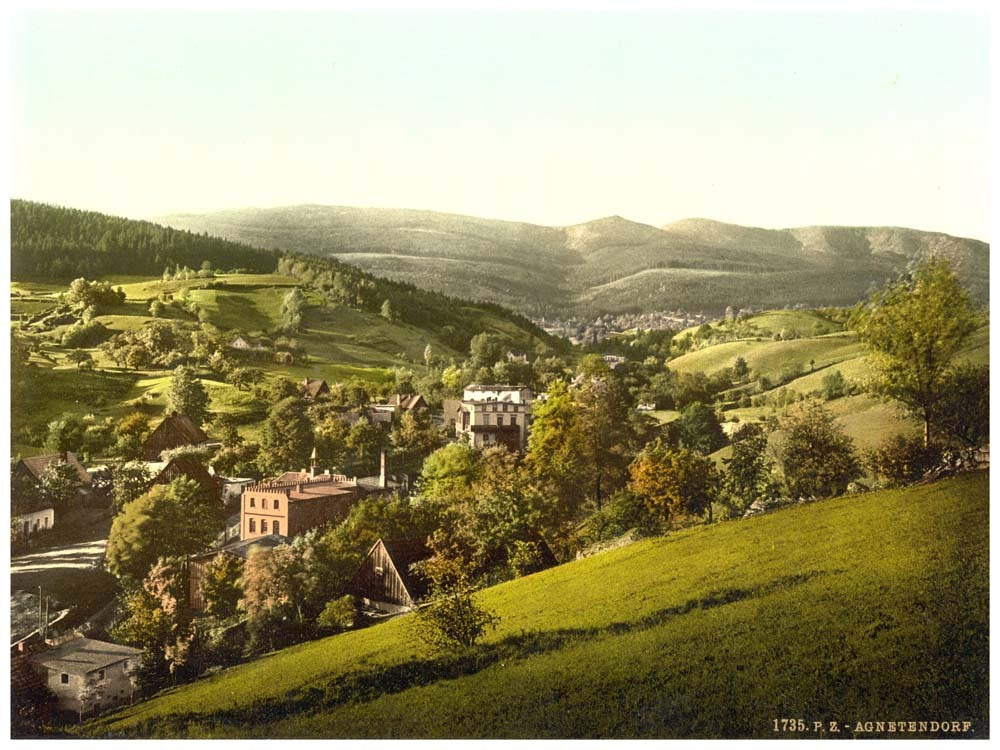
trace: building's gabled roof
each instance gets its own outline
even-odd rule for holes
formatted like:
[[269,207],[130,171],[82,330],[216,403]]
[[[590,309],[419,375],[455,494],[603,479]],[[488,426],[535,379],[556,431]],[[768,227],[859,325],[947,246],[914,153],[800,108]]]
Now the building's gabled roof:
[[187,416],[173,412],[164,419],[150,435],[147,439],[147,445],[158,432],[162,435],[168,435],[184,442],[177,442],[174,448],[183,445],[195,445],[208,442],[210,437]]
[[381,542],[412,599],[416,601],[426,593],[428,586],[426,579],[411,568],[416,563],[428,559],[432,554],[426,543],[426,539],[418,538],[416,539],[392,540],[387,541],[379,539],[376,545]]
[[399,394],[394,394],[387,399],[387,404],[401,409],[407,411],[420,407],[427,408],[427,402],[421,394],[411,394],[407,395]]
[[45,471],[50,464],[64,462],[73,467],[76,471],[82,483],[87,485],[91,484],[91,478],[74,453],[70,452],[40,455],[21,459],[21,463],[36,480],[40,480]]
[[271,548],[287,543],[287,539],[279,535],[269,534],[269,535],[234,541],[223,546],[194,555],[191,559],[197,559],[214,557],[221,553],[226,553],[246,561],[254,549],[262,549]]
[[322,379],[315,379],[305,378],[302,384],[302,391],[309,397],[314,398],[323,393],[329,393],[329,387],[326,381]]
[[166,484],[182,475],[197,482],[204,490],[210,493],[216,492],[218,488],[218,482],[200,462],[189,456],[174,456],[153,480],[153,484]]
[[49,669],[65,673],[84,676],[93,671],[107,667],[123,660],[141,657],[143,650],[117,644],[80,637],[66,642],[50,650],[33,655],[30,660]]

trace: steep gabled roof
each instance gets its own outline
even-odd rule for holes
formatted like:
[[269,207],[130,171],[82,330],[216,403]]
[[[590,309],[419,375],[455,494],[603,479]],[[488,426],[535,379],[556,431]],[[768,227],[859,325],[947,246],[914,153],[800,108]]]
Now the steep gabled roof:
[[159,424],[147,439],[147,443],[158,433],[170,435],[184,441],[176,445],[194,445],[210,441],[208,435],[192,421],[190,417],[173,412]]
[[315,379],[305,378],[302,384],[302,389],[307,397],[314,398],[323,393],[329,393],[329,387],[326,381],[322,379]]
[[82,483],[87,485],[91,484],[91,477],[73,452],[40,455],[22,459],[21,463],[36,480],[40,480],[45,471],[50,464],[64,462],[75,469]]
[[153,480],[153,484],[166,484],[182,475],[197,482],[206,492],[213,493],[218,490],[218,482],[200,462],[189,456],[182,455],[172,458]]
[[421,538],[414,539],[394,540],[379,540],[382,544],[411,597],[415,601],[422,597],[427,591],[428,583],[426,579],[411,569],[412,564],[428,559],[432,554],[426,544],[426,540]]

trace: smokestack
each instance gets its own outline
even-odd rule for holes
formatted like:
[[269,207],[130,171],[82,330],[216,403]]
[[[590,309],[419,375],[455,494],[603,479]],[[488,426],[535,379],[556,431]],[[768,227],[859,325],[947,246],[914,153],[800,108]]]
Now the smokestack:
[[386,452],[383,448],[380,452],[380,461],[379,488],[385,489],[387,485],[386,468]]

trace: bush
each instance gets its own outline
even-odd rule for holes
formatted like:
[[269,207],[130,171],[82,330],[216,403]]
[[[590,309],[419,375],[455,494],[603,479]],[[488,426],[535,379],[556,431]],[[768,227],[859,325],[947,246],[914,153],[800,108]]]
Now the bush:
[[922,479],[926,472],[938,465],[943,457],[940,446],[933,444],[925,446],[920,436],[906,437],[898,435],[882,443],[880,447],[869,452],[866,458],[866,463],[876,477],[881,479],[884,486],[891,487],[899,487],[914,483]]
[[345,630],[354,626],[356,611],[353,597],[348,594],[339,598],[330,600],[317,618],[317,624],[322,627],[338,630]]
[[418,611],[416,618],[417,635],[422,641],[436,650],[444,651],[471,648],[487,631],[496,627],[499,622],[499,617],[481,607],[474,601],[472,587],[463,581],[439,592],[439,597],[425,608]]
[[796,411],[783,422],[782,429],[787,433],[780,460],[791,497],[811,496],[824,497],[843,493],[848,483],[860,476],[860,465],[852,441],[834,421],[833,416],[820,404],[815,402]]
[[825,374],[822,379],[821,384],[823,396],[827,400],[837,399],[847,395],[849,388],[846,380],[840,370],[835,370]]
[[64,332],[61,343],[64,348],[87,348],[96,346],[111,336],[111,331],[98,321],[80,322],[73,325]]

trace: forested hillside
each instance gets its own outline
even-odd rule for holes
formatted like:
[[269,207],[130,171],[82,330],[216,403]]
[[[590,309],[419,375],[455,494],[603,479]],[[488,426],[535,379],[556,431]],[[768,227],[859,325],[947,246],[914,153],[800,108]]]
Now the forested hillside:
[[286,249],[338,258],[382,277],[406,281],[422,288],[495,303],[534,317],[562,317],[668,310],[721,314],[726,307],[764,309],[801,305],[808,307],[851,305],[904,270],[912,262],[938,256],[948,259],[974,297],[983,303],[988,299],[989,247],[985,242],[899,227],[809,227],[769,230],[695,218],[657,227],[614,216],[565,227],[548,227],[426,211],[306,205],[265,209],[244,209],[205,214],[173,215],[161,218],[162,223],[266,247]]
[[244,244],[133,220],[92,212],[20,200],[11,200],[11,274],[14,279],[32,278],[61,279],[124,273],[158,275],[167,267],[187,266],[199,270],[206,262],[211,268],[266,273],[275,271],[279,253],[253,248]]

